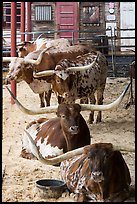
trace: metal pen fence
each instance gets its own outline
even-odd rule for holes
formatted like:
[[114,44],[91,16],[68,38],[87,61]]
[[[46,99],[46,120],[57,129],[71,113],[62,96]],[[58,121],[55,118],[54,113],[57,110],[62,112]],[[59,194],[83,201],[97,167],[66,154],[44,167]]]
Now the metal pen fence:
[[[135,49],[135,35],[129,36],[123,36],[122,33],[123,31],[132,32],[130,31],[135,32],[135,29],[122,29],[114,28],[114,32],[111,27],[110,27],[106,29],[97,30],[99,29],[92,31],[94,30],[55,30],[41,31],[35,32],[37,31],[29,32],[17,32],[17,43],[21,41],[21,35],[25,35],[25,38],[27,35],[31,35],[31,41],[35,41],[38,36],[42,34],[46,37],[53,39],[58,38],[59,34],[63,32],[67,32],[71,34],[69,38],[67,38],[72,44],[73,45],[79,42],[93,45],[96,49],[102,52],[107,57],[109,66],[109,71],[108,75],[115,77],[119,76],[118,75],[118,66],[120,65],[120,61],[123,67],[128,66],[127,70],[128,69],[131,62],[134,58],[134,54],[131,49]],[[122,40],[127,40],[125,39],[133,40],[133,44],[122,44]],[[7,33],[2,35],[4,39],[5,39],[11,35]],[[11,50],[3,50],[3,54],[8,53],[9,55],[10,51]],[[123,76],[127,76],[126,75],[123,70],[123,68],[121,68],[122,73],[123,71]],[[121,60],[122,56],[127,58],[127,60]],[[123,52],[122,48],[128,49]],[[75,36],[79,36],[76,39]],[[8,40],[9,44],[11,43]]]

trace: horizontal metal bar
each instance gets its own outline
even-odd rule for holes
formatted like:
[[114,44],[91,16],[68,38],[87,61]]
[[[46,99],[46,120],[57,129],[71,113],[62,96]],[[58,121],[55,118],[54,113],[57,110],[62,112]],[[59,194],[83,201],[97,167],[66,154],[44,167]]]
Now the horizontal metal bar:
[[114,47],[135,47],[135,45],[117,45]]

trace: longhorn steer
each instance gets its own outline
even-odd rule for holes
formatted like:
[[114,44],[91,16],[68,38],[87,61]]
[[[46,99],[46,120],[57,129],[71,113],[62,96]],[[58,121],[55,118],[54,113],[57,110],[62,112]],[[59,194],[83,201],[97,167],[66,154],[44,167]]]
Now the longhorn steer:
[[[54,47],[56,49],[61,49],[59,50],[66,48],[64,47],[69,47],[71,45],[69,41],[68,40],[63,38],[55,39],[54,39],[40,38],[40,35],[34,42],[26,41],[22,42],[18,44],[17,43],[18,51],[18,56],[20,57],[24,57],[28,55],[30,53],[34,51],[41,50],[46,49],[44,48]],[[46,102],[46,106],[49,106],[50,104],[50,100],[52,91],[48,83],[47,86],[47,87],[45,92],[39,94],[40,100],[40,107],[44,107],[45,106],[44,99],[45,97]],[[44,88],[46,85],[45,83]]]
[[63,161],[60,166],[61,170],[61,175],[67,186],[70,191],[76,194],[76,200],[79,202],[84,202],[90,199],[92,202],[97,201],[117,202],[121,202],[125,200],[125,199],[129,197],[129,188],[131,181],[130,173],[127,165],[120,151],[114,150],[111,143],[99,143],[86,146],[82,155],[73,157],[68,160]]
[[34,70],[40,71],[45,70],[53,70],[58,62],[60,60],[65,58],[72,59],[77,56],[81,54],[85,53],[89,51],[89,49],[82,45],[74,45],[76,46],[72,46],[64,48],[64,50],[55,49],[54,47],[46,48],[42,51],[40,50],[29,53],[26,57],[22,58],[18,57],[7,58],[3,58],[4,61],[12,61],[9,65],[9,72],[7,75],[7,79],[8,81],[13,80],[17,80],[15,81],[19,82],[23,80],[29,85],[33,92],[39,94],[41,100],[41,104],[40,107],[44,107],[43,94],[43,92],[48,92],[45,96],[46,102],[48,107],[50,105],[51,87],[51,83],[48,81],[50,77],[46,77],[41,79],[34,79],[33,74]]
[[135,148],[128,147],[128,148],[120,146],[115,146],[110,143],[97,143],[85,146],[65,153],[56,157],[52,158],[43,158],[31,135],[26,131],[26,135],[28,136],[29,141],[31,145],[31,149],[32,153],[36,156],[39,161],[45,164],[55,165],[61,162],[60,169],[61,174],[62,178],[66,183],[67,186],[70,191],[76,194],[76,200],[80,202],[85,202],[88,198],[92,201],[122,202],[129,197],[130,193],[130,188],[131,179],[129,170],[127,165],[120,151],[135,151]]
[[[99,106],[103,104],[103,95],[105,87],[107,75],[108,66],[107,61],[105,57],[102,53],[94,51],[93,52],[84,54],[84,55],[79,56],[74,60],[64,59],[59,62],[56,66],[55,68],[55,72],[51,73],[53,76],[51,80],[53,90],[63,97],[65,103],[74,103],[76,99],[87,98],[89,98],[90,102],[90,104],[95,104],[96,102]],[[93,123],[94,119],[94,113],[92,110],[89,117],[89,123]],[[36,73],[36,77],[46,76],[47,71],[44,72]],[[101,111],[99,111],[97,117],[96,122],[101,122]],[[96,97],[95,99],[95,95],[96,93]]]
[[[78,104],[71,104],[69,105],[65,104],[61,104],[58,106],[57,113],[57,117],[48,120],[45,118],[41,118],[37,120],[35,120],[31,122],[27,125],[26,129],[31,135],[42,156],[43,158],[54,157],[74,149],[90,144],[90,134],[89,129],[84,119],[80,113],[82,107]],[[21,156],[30,160],[33,156],[29,142],[28,138],[25,131],[23,138],[22,149]]]
[[[129,88],[131,84],[131,81],[126,87],[119,97],[113,102],[109,104],[103,105],[86,104],[81,104],[81,110],[84,111],[90,110],[91,111],[105,111],[110,110],[116,107],[121,103]],[[7,89],[11,95],[14,101],[20,110],[25,113],[31,115],[35,115],[40,114],[49,113],[53,112],[57,110],[57,105],[52,106],[43,108],[41,109],[28,109],[23,106],[17,99],[8,87],[7,85],[6,87]]]
[[69,40],[63,38],[55,39],[42,38],[38,38],[33,42],[29,41],[25,41],[17,44],[18,50],[18,56],[21,57],[25,57],[27,55],[31,52],[35,51],[40,50],[51,47],[52,46],[57,49],[64,49],[65,47],[69,47],[71,45],[69,41]]

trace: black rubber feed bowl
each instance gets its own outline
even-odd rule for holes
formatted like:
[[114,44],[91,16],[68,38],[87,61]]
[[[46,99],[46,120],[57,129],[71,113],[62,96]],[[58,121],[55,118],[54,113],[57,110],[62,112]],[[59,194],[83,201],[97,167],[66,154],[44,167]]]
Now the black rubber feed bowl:
[[38,193],[41,198],[59,198],[62,194],[65,189],[66,189],[66,185],[64,181],[60,180],[48,179],[44,179],[36,181],[36,186],[38,190]]

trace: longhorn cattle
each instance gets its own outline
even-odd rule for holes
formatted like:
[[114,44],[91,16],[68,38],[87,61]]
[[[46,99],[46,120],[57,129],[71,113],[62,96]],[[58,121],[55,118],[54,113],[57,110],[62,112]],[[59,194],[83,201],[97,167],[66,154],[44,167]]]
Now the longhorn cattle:
[[[30,53],[34,51],[41,50],[46,49],[44,48],[54,47],[56,49],[61,49],[59,50],[66,48],[64,47],[69,47],[71,45],[69,41],[69,40],[63,38],[55,39],[51,39],[53,40],[46,38],[40,38],[40,35],[34,42],[26,41],[22,42],[17,44],[18,50],[18,56],[20,57],[24,57]],[[45,106],[44,99],[45,97],[46,105],[47,106],[51,105],[50,104],[50,100],[52,91],[48,83],[47,86],[46,92],[41,93],[39,94],[40,100],[40,107],[44,107]],[[46,84],[45,85],[46,87]]]
[[[103,95],[106,83],[107,74],[108,66],[107,61],[105,57],[102,53],[97,51],[92,51],[94,52],[87,53],[83,55],[79,56],[74,60],[64,59],[59,62],[56,66],[55,68],[55,72],[53,72],[53,76],[51,80],[53,90],[63,97],[65,103],[74,103],[76,99],[86,98],[88,97],[91,104],[95,104],[95,102],[99,105],[103,105]],[[89,123],[93,123],[94,119],[94,113],[92,110],[89,117]],[[44,72],[36,73],[36,77],[46,76],[46,71]],[[101,111],[99,111],[97,117],[96,122],[101,122]],[[95,95],[96,93],[96,97],[95,99]]]
[[18,50],[18,56],[20,57],[24,57],[30,53],[31,52],[39,50],[44,50],[42,49],[48,48],[52,46],[57,49],[65,49],[63,48],[68,47],[72,45],[70,44],[69,40],[63,38],[55,39],[42,38],[38,38],[33,42],[29,41],[25,41],[17,44]]
[[130,194],[129,189],[130,184],[131,180],[129,169],[120,151],[114,150],[111,143],[97,143],[85,147],[83,155],[73,157],[68,160],[63,161],[60,166],[62,179],[64,180],[69,190],[75,194],[75,199],[79,202],[84,202],[89,200],[93,202],[95,201],[97,202],[101,201],[106,202],[121,202],[128,198]]
[[[131,84],[131,81],[126,87],[119,97],[113,102],[109,104],[103,105],[86,104],[81,104],[81,110],[84,111],[90,110],[91,111],[105,111],[110,110],[118,106],[122,101],[129,88]],[[6,87],[7,89],[11,95],[14,101],[20,110],[25,113],[31,115],[35,115],[40,114],[49,113],[53,112],[57,110],[57,105],[52,106],[43,108],[41,109],[28,109],[23,106],[17,99],[8,87],[7,85]]]
[[17,57],[7,58],[3,58],[4,61],[12,61],[9,65],[9,72],[7,75],[7,79],[8,81],[12,80],[16,80],[16,82],[21,82],[19,81],[23,80],[29,85],[33,92],[39,94],[39,95],[41,99],[41,103],[40,107],[44,107],[43,92],[48,92],[45,96],[46,102],[48,107],[50,105],[51,87],[51,83],[48,81],[50,77],[46,77],[41,79],[34,79],[33,74],[34,70],[40,71],[47,70],[53,70],[58,62],[60,60],[65,58],[72,59],[81,54],[86,53],[90,50],[90,49],[83,45],[74,45],[76,46],[72,46],[64,48],[64,50],[55,49],[54,47],[45,48],[43,51],[40,50],[29,53],[28,55],[23,58]]
[[60,171],[62,179],[64,180],[69,190],[76,195],[75,197],[78,202],[86,202],[89,198],[91,202],[97,201],[116,202],[121,202],[128,198],[130,194],[130,187],[131,179],[129,170],[127,165],[120,151],[135,151],[135,148],[130,147],[126,148],[126,147],[112,145],[111,143],[98,143],[87,145],[83,147],[73,150],[67,152],[63,154],[53,158],[44,158],[41,154],[32,137],[28,131],[25,131],[29,141],[31,145],[31,150],[32,154],[36,156],[39,161],[45,164],[53,165],[57,164],[61,161],[60,167]]
[[[42,156],[44,158],[54,157],[74,149],[90,144],[90,134],[89,129],[84,119],[80,113],[82,107],[78,104],[60,104],[58,107],[56,114],[57,114],[57,117],[47,120],[47,118],[41,118],[37,120],[35,120],[31,122],[27,125],[26,129],[31,135]],[[22,149],[21,156],[28,159],[34,158],[32,153],[28,138],[25,131],[22,142]]]

